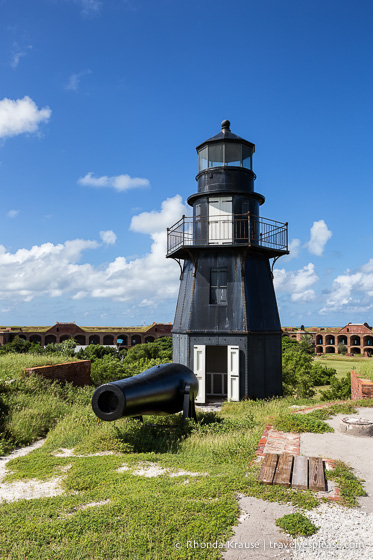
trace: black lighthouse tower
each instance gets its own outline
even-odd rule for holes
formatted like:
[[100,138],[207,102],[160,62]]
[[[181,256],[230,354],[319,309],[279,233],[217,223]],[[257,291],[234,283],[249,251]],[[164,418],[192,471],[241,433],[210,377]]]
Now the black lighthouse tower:
[[190,218],[185,216],[168,230],[167,257],[178,260],[181,271],[181,280],[173,331],[173,360],[191,368],[199,379],[198,403],[222,397],[235,401],[245,398],[263,398],[282,394],[282,370],[281,329],[274,289],[270,259],[276,259],[288,253],[287,224],[260,217],[259,208],[265,201],[265,197],[254,190],[255,174],[252,169],[252,161],[255,145],[230,132],[230,122],[225,120],[219,133],[198,146],[199,171],[197,176],[198,192],[187,198],[194,214]]

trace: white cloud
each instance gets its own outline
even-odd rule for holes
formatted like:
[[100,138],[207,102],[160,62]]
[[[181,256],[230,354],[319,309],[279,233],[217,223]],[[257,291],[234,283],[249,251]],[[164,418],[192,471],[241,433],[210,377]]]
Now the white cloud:
[[117,237],[115,233],[111,230],[106,230],[108,231],[100,231],[99,233],[100,237],[104,243],[109,245],[113,245],[116,243]]
[[285,261],[289,261],[293,259],[298,257],[300,253],[300,247],[301,243],[299,239],[295,238],[289,243],[288,247],[290,254],[283,257],[284,262]]
[[308,248],[309,252],[320,257],[323,253],[324,249],[327,242],[332,236],[332,232],[328,228],[324,220],[314,221],[311,228],[310,233],[310,240],[306,245]]
[[373,259],[370,259],[367,263],[362,266],[355,272],[348,270],[343,274],[336,277],[333,282],[331,289],[328,294],[328,298],[325,306],[320,310],[320,314],[324,315],[333,311],[360,312],[366,312],[373,307]]
[[110,177],[106,176],[96,177],[93,176],[93,172],[89,172],[83,177],[78,179],[78,184],[85,186],[100,188],[106,187],[113,188],[119,192],[123,192],[133,188],[138,188],[149,187],[150,183],[148,179],[136,177],[132,178],[127,174],[116,176]]
[[82,71],[78,73],[71,74],[69,78],[69,80],[65,88],[66,90],[73,91],[78,91],[81,79],[85,76],[90,74],[93,72],[89,69]]
[[[149,212],[144,212],[132,218],[130,226],[130,230],[137,232],[144,233],[166,232],[168,226],[170,227],[184,215],[188,214],[188,210],[183,203],[180,195],[177,195],[162,202],[162,208],[160,212],[153,211]],[[191,210],[189,206],[189,213]]]
[[76,4],[80,5],[82,12],[83,15],[87,16],[91,16],[96,15],[100,12],[102,5],[102,1],[100,0],[74,0]]
[[15,210],[13,209],[8,211],[7,216],[10,218],[14,218],[19,214],[19,210]]
[[14,43],[11,58],[10,65],[14,71],[18,67],[20,60],[25,57],[32,48],[32,45],[28,45],[27,47],[23,48],[19,47],[18,43]]
[[291,301],[303,303],[314,300],[315,298],[315,293],[313,289],[310,289],[319,279],[315,271],[315,267],[313,263],[310,263],[299,270],[286,272],[285,269],[274,269],[274,284],[276,291],[291,294]]
[[[169,226],[176,222],[181,216],[180,212],[183,208],[181,197],[177,196],[164,202],[160,212],[143,213],[134,230],[148,233],[153,241],[150,250],[145,256],[130,260],[121,255],[107,265],[94,266],[86,262],[82,262],[84,252],[89,249],[97,249],[100,245],[97,241],[78,239],[56,245],[47,243],[27,249],[20,249],[13,254],[0,245],[0,298],[29,301],[38,296],[49,297],[69,297],[73,299],[94,298],[105,298],[143,306],[155,307],[165,301],[176,298],[179,286],[179,268],[173,260],[165,258],[167,241],[166,230],[161,230],[161,223]],[[100,232],[101,239],[114,239],[115,234],[110,231]],[[153,222],[154,228],[146,222],[146,215],[149,223]]]
[[30,97],[26,96],[22,99],[13,100],[6,98],[0,101],[0,138],[14,136],[19,134],[36,132],[40,123],[48,121],[51,115],[51,111],[49,107],[45,107],[39,110],[34,101]]

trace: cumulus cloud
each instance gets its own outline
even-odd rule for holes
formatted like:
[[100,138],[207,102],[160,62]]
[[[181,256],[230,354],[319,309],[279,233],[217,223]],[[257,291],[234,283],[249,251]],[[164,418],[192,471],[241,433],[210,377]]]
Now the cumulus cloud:
[[316,296],[314,290],[310,288],[317,282],[319,278],[315,271],[315,267],[313,263],[310,263],[299,270],[286,272],[285,269],[274,269],[274,284],[276,291],[291,294],[291,300],[294,302],[305,303],[314,300]]
[[109,245],[113,245],[116,243],[117,237],[115,233],[111,230],[106,230],[108,231],[100,231],[99,233],[100,237],[104,243]]
[[183,216],[181,215],[185,215],[189,212],[183,203],[180,195],[175,195],[177,196],[167,199],[162,202],[161,211],[159,212],[154,211],[148,212],[144,212],[132,218],[130,226],[130,229],[135,232],[146,233],[152,234],[156,232],[165,232],[167,228],[171,226]]
[[326,305],[320,310],[320,314],[324,315],[333,311],[360,312],[366,312],[373,308],[373,259],[370,259],[367,263],[362,266],[356,271],[347,270],[344,274],[337,276],[332,283],[332,287],[328,294]]
[[[0,298],[15,299],[29,301],[38,296],[49,297],[70,297],[75,300],[86,298],[106,298],[138,305],[153,307],[177,296],[179,285],[179,269],[173,260],[165,258],[167,241],[166,230],[161,231],[161,224],[172,225],[181,217],[180,211],[183,207],[181,197],[177,196],[166,201],[159,212],[143,213],[134,230],[149,234],[152,240],[150,251],[142,257],[130,260],[124,256],[118,256],[109,264],[96,266],[82,261],[86,251],[97,249],[101,245],[96,241],[79,239],[71,240],[59,245],[47,243],[27,249],[20,249],[14,253],[7,251],[5,247],[0,245]],[[100,239],[113,242],[116,237],[113,231],[100,231]],[[148,222],[154,221],[154,228],[146,224],[146,214]]]
[[37,131],[40,124],[49,120],[51,115],[51,111],[49,107],[45,107],[39,110],[34,101],[30,97],[26,96],[22,99],[13,100],[6,98],[0,101],[0,138],[10,137],[24,133],[32,133]]
[[8,211],[7,216],[10,218],[14,218],[19,214],[19,210],[15,210],[13,209]]
[[284,257],[283,256],[283,260],[288,261],[298,257],[300,253],[300,251],[301,243],[299,239],[295,238],[296,239],[291,240],[288,246],[289,251],[290,253]]
[[140,188],[149,187],[150,183],[148,179],[136,177],[132,178],[127,174],[109,177],[108,176],[94,177],[93,172],[89,172],[83,177],[78,179],[78,184],[84,186],[88,186],[98,188],[102,188],[106,187],[113,188],[119,192],[123,192],[135,188]]
[[311,228],[310,233],[310,240],[306,245],[310,253],[319,256],[323,254],[324,249],[327,242],[332,236],[332,232],[328,228],[324,220],[314,221]]

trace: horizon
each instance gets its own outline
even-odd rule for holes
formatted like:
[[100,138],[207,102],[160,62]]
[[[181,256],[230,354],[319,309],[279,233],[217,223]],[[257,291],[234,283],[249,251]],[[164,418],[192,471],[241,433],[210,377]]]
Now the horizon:
[[220,131],[221,120],[230,119],[232,132],[257,145],[253,160],[257,191],[266,197],[260,216],[289,223],[289,256],[283,257],[274,266],[274,281],[281,325],[364,323],[373,311],[373,266],[370,198],[372,178],[371,162],[373,117],[371,107],[373,45],[370,26],[373,4],[363,0],[357,9],[345,0],[304,4],[291,0],[284,5],[271,0],[264,4],[237,0],[227,7],[223,0],[191,1],[187,7],[162,0],[156,4],[146,0],[53,0],[2,0],[1,34],[0,165],[2,232],[0,238],[0,324],[55,324],[54,318],[73,319],[79,324],[147,324],[146,316],[159,323],[173,322],[179,286],[179,265],[166,257],[166,229],[191,212],[185,200],[196,191],[198,161],[195,147]]

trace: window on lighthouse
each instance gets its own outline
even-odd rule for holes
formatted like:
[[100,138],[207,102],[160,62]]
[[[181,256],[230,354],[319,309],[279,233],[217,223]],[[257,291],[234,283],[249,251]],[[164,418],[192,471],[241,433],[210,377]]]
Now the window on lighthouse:
[[210,272],[210,304],[226,305],[227,301],[227,268],[213,268]]

